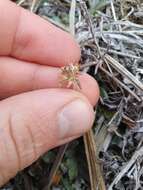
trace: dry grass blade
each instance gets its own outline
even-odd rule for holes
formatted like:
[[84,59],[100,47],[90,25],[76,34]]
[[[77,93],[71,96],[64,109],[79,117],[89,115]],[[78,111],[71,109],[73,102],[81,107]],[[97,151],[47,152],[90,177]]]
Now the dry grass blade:
[[71,6],[69,15],[69,19],[70,27],[69,25],[70,31],[70,32],[74,37],[75,33],[75,18],[76,4],[76,0],[72,0],[71,2]]
[[110,0],[111,8],[114,20],[117,21],[117,19],[115,11],[114,5],[112,0]]
[[32,0],[32,3],[30,7],[30,11],[35,13],[41,1],[42,0]]
[[16,4],[19,6],[21,6],[25,1],[26,0],[21,0]]
[[38,0],[33,0],[31,5],[30,10],[32,12],[34,12],[35,5],[37,1]]
[[84,140],[85,148],[87,159],[89,171],[91,186],[91,190],[106,190],[106,189],[102,175],[100,168],[100,166],[98,162],[97,161],[96,146],[93,134],[93,131],[91,130],[84,135]]

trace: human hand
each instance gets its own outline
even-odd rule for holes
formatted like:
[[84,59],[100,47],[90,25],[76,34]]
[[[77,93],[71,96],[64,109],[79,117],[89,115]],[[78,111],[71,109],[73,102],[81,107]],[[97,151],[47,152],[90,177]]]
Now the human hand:
[[0,34],[0,96],[1,100],[0,105],[0,180],[0,186],[2,185],[19,171],[26,167],[36,160],[41,155],[52,148],[67,142],[79,136],[90,128],[94,120],[94,114],[91,104],[95,105],[98,99],[99,93],[97,83],[91,77],[86,74],[79,75],[79,79],[82,87],[82,92],[80,93],[70,89],[63,89],[58,88],[59,82],[60,67],[72,63],[77,63],[80,58],[80,50],[78,46],[71,36],[35,15],[23,9],[18,7],[13,3],[8,0],[0,0],[0,21],[1,25]]

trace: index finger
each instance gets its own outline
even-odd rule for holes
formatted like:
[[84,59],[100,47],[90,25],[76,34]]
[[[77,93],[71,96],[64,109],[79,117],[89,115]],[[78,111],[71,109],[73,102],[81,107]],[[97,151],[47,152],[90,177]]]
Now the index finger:
[[38,16],[31,13],[24,9],[17,6],[13,3],[8,0],[0,0],[0,10],[1,8],[0,17],[1,28],[0,30],[0,56],[11,56],[22,60],[39,63],[40,64],[45,64],[53,66],[60,66],[68,64],[72,62],[73,63],[78,62],[80,57],[80,50],[78,45],[72,37],[67,33],[59,29],[43,19]]

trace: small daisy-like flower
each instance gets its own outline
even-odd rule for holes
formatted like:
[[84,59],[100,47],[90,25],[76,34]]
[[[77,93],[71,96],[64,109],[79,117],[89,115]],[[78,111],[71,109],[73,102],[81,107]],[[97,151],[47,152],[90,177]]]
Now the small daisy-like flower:
[[70,64],[61,68],[61,78],[60,83],[62,86],[66,86],[68,88],[75,88],[73,87],[78,86],[79,89],[81,89],[80,81],[79,81],[78,77],[80,73],[79,71],[80,67],[79,64]]

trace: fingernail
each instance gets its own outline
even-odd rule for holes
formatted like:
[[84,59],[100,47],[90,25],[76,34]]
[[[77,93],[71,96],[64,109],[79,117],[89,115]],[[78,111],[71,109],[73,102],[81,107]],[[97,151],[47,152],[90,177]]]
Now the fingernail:
[[94,120],[94,112],[92,106],[88,103],[78,99],[66,105],[60,112],[58,116],[58,119],[60,131],[60,135],[61,139],[68,138],[76,135],[80,135],[87,131],[92,125]]

